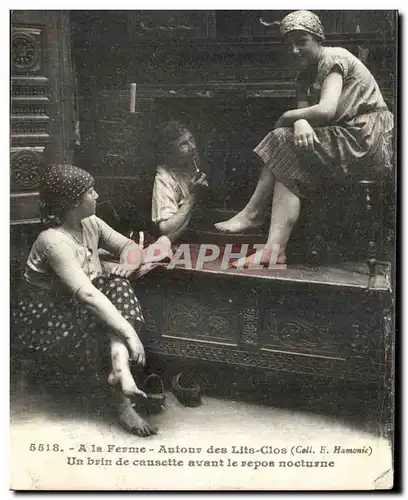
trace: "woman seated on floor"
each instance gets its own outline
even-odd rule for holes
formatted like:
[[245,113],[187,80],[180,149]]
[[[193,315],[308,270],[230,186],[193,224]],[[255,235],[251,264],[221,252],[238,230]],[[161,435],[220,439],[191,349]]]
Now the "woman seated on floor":
[[[28,288],[15,313],[18,340],[24,348],[49,356],[56,355],[74,360],[78,372],[95,372],[99,364],[97,356],[104,351],[103,346],[110,350],[110,372],[107,378],[107,386],[118,413],[119,423],[129,431],[144,437],[157,432],[135,412],[131,399],[146,396],[137,386],[131,372],[129,362],[145,366],[145,353],[140,337],[145,323],[141,308],[127,277],[138,270],[143,265],[145,252],[131,240],[118,233],[95,215],[96,202],[98,195],[94,188],[94,179],[88,172],[71,165],[50,167],[42,177],[40,184],[40,199],[43,221],[49,228],[40,233],[32,247],[27,262],[25,276]],[[121,262],[132,262],[128,265],[110,263],[110,269],[102,267],[98,254],[99,246],[121,258]],[[160,242],[164,252],[171,253],[168,238],[161,238]]]
[[[256,189],[244,209],[228,221],[217,223],[216,228],[222,232],[237,233],[262,225],[269,197],[273,193],[270,229],[265,247],[255,254],[239,260],[235,265],[240,267],[255,264],[269,265],[272,255],[278,254],[276,263],[286,263],[286,248],[292,229],[298,219],[302,198],[307,197],[310,189],[360,174],[367,175],[376,174],[373,167],[381,167],[385,171],[392,168],[392,143],[393,115],[388,109],[377,83],[373,76],[364,64],[347,50],[339,47],[324,47],[322,43],[325,37],[324,30],[319,18],[309,11],[296,11],[286,16],[279,25],[285,43],[295,57],[300,69],[298,80],[298,108],[285,112],[279,119],[274,128],[254,150],[262,161],[263,167]],[[367,160],[364,167],[371,170],[361,172],[362,160]]]

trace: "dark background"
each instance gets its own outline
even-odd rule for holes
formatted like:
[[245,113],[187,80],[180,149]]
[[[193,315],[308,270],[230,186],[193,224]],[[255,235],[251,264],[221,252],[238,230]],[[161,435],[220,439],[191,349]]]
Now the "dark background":
[[[203,168],[209,175],[210,193],[205,202],[205,228],[237,211],[245,205],[258,179],[259,164],[252,151],[283,111],[295,105],[294,80],[296,73],[275,28],[263,26],[259,18],[269,22],[280,19],[289,11],[181,11],[12,11],[12,107],[11,208],[13,265],[24,259],[31,241],[39,231],[38,188],[39,171],[47,164],[72,161],[96,175],[101,205],[101,214],[119,230],[148,228],[150,220],[151,192],[156,163],[154,138],[157,126],[166,119],[180,119],[192,129],[198,141]],[[321,18],[327,34],[326,44],[346,47],[363,60],[376,77],[391,109],[396,95],[397,11],[333,11],[315,11]],[[364,212],[361,203],[362,195],[355,186],[340,186],[327,194],[319,192],[305,206],[293,237],[292,248],[301,248],[302,255],[308,253],[310,235],[316,235],[326,244],[325,255],[335,258],[359,258],[360,236],[365,221],[355,216]],[[135,114],[130,112],[130,83],[137,83]],[[380,225],[393,231],[394,219],[382,212]],[[392,241],[392,235],[381,235],[382,240]]]

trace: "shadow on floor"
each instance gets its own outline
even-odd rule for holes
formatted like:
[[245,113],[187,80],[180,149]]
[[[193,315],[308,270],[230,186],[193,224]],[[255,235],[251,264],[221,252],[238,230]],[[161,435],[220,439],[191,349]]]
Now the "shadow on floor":
[[174,362],[165,366],[156,360],[152,360],[155,371],[161,374],[166,382],[166,386],[170,388],[172,376],[180,371],[187,373],[189,377],[197,381],[205,394],[215,397],[244,401],[276,408],[308,413],[327,417],[336,421],[374,435],[390,436],[392,424],[390,403],[391,397],[385,390],[375,385],[365,385],[345,380],[340,380],[289,373],[265,373],[223,366],[196,366]]
[[[363,386],[346,381],[327,379],[321,379],[286,373],[270,374],[249,374],[245,370],[222,367],[204,367],[173,364],[162,364],[156,363],[153,370],[162,376],[167,390],[171,390],[171,377],[182,369],[199,383],[203,393],[208,396],[228,400],[242,401],[253,404],[320,416],[376,436],[391,436],[391,420],[388,399],[378,387]],[[106,392],[95,382],[86,382],[83,376],[69,382],[63,377],[37,371],[35,372],[14,370],[11,374],[11,417],[28,418],[34,413],[46,413],[52,416],[75,420],[85,419],[110,425],[115,424],[115,417],[110,410]]]

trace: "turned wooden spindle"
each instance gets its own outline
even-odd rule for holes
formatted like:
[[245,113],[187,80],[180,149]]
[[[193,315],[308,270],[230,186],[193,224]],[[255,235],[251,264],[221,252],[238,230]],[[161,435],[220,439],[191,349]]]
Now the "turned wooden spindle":
[[375,215],[373,209],[373,200],[372,198],[373,194],[372,189],[375,184],[375,181],[369,180],[361,180],[359,183],[363,190],[364,198],[365,217],[367,226],[367,236],[368,240],[367,247],[367,263],[369,270],[369,275],[370,279],[375,273],[375,270],[377,253],[376,242],[375,243],[376,236],[375,232],[376,222],[374,219]]

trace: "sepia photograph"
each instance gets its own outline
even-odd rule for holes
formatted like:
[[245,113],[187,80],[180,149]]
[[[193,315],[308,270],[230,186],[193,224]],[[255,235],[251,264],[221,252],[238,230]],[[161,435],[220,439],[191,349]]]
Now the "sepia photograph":
[[10,249],[10,355],[9,489],[15,491],[346,491],[391,490],[394,485],[396,243],[397,239],[397,171],[399,10],[300,10],[10,10]]

